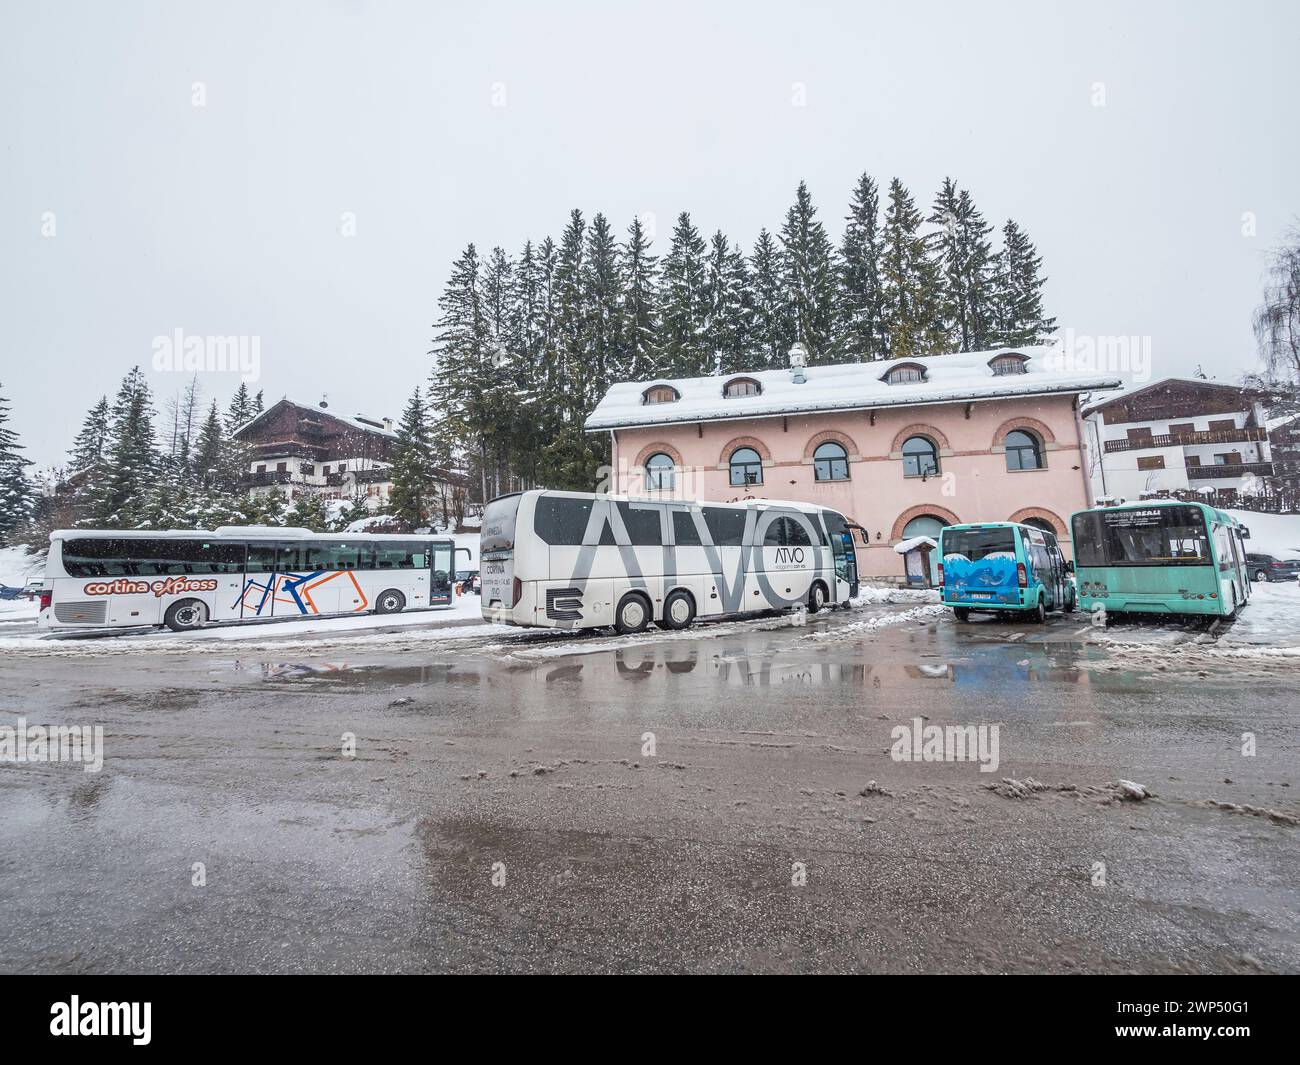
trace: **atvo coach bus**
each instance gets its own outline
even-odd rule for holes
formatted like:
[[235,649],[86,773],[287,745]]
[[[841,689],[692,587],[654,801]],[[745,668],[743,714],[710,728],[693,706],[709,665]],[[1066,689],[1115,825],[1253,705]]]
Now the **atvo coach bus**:
[[858,581],[851,525],[840,513],[805,504],[759,500],[735,504],[670,501],[535,490],[493,499],[484,510],[480,549],[483,616],[489,620],[519,625],[577,629],[612,625],[621,633],[641,632],[652,622],[666,629],[685,629],[698,617],[784,609],[804,604],[814,613],[828,604],[842,605],[857,592]]
[[1243,540],[1249,537],[1249,531],[1230,515],[1204,504],[1161,500],[1123,506],[1105,506],[1075,513],[1071,520],[1080,605],[1088,611],[1102,605],[1109,612],[1172,613],[1232,617],[1249,601],[1250,591]]
[[55,629],[165,625],[178,632],[210,622],[357,613],[396,613],[406,608],[451,604],[454,542],[400,535],[318,534],[305,529],[258,527],[223,527],[213,531],[173,531],[159,532],[60,530],[52,533],[40,603],[39,626]]

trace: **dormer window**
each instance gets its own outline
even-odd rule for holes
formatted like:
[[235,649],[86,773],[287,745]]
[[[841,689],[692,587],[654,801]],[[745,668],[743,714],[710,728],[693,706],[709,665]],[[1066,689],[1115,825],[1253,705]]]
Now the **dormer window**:
[[723,388],[724,397],[731,398],[756,395],[761,394],[762,389],[760,384],[756,379],[745,377],[739,377],[726,382]]
[[643,402],[647,404],[670,403],[678,401],[680,396],[676,389],[668,385],[654,385],[643,392]]
[[926,372],[924,367],[916,363],[907,363],[891,368],[882,378],[886,383],[892,385],[897,384],[918,383],[926,380]]
[[989,364],[994,376],[1000,376],[1022,374],[1027,373],[1027,357],[1018,353],[1005,353],[994,357]]

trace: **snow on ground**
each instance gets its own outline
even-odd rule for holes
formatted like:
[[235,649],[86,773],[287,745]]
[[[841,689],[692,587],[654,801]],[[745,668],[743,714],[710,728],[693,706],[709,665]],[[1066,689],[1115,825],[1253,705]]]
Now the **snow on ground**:
[[[12,587],[23,587],[30,577],[42,575],[44,567],[44,555],[30,553],[24,546],[0,547],[0,584]],[[25,621],[34,620],[39,612],[37,600],[19,599],[15,600],[0,600],[0,621]]]
[[948,607],[935,603],[914,607],[906,610],[874,615],[844,626],[809,634],[808,638],[819,640],[834,640],[851,639],[867,635],[881,628],[910,623],[923,623],[952,617]]
[[901,588],[883,585],[865,585],[860,585],[859,595],[849,601],[854,608],[871,605],[910,603],[938,603],[941,599],[937,589],[912,588]]

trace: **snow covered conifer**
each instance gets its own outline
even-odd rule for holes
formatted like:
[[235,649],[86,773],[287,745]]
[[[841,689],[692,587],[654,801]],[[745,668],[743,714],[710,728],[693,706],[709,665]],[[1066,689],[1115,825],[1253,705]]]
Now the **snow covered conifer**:
[[795,338],[782,277],[780,252],[770,232],[764,228],[760,232],[749,260],[750,290],[755,368],[775,368],[785,365],[787,354]]
[[432,443],[427,409],[420,388],[416,387],[404,411],[398,428],[391,469],[392,488],[389,503],[394,516],[411,529],[428,526],[435,501],[435,490],[433,482]]
[[700,376],[710,373],[711,353],[707,347],[705,332],[709,308],[707,286],[706,245],[687,212],[682,212],[677,219],[668,253],[662,261],[662,278],[660,291],[661,357],[654,375],[673,378]]
[[881,277],[881,263],[883,248],[880,226],[878,189],[873,179],[864,172],[855,187],[838,260],[839,293],[835,348],[839,358],[852,361],[873,361],[887,357],[887,341],[883,321],[883,295]]
[[627,239],[620,249],[619,264],[622,292],[619,365],[617,380],[640,380],[652,376],[658,359],[657,277],[658,273],[657,257],[650,252],[651,243],[638,216],[629,226]]
[[1002,231],[1003,245],[996,259],[994,273],[995,307],[991,346],[1010,347],[1034,344],[1046,340],[1055,329],[1055,319],[1046,317],[1042,302],[1042,289],[1046,279],[1040,275],[1042,260],[1032,242],[1013,220],[1008,220]]
[[145,517],[145,511],[154,496],[159,464],[154,435],[152,394],[138,365],[125,376],[112,405],[105,476],[94,488],[89,523],[107,528],[132,528]]
[[15,431],[10,428],[10,408],[7,399],[0,395],[0,545],[8,544],[13,533],[24,524],[31,515],[34,499],[32,486],[27,474],[27,468],[32,463],[22,455],[23,448]]
[[813,361],[833,362],[838,357],[831,347],[837,300],[834,248],[821,222],[815,220],[816,212],[805,182],[801,181],[796,192],[796,200],[787,213],[780,235],[782,247],[782,271],[795,337],[806,345]]
[[945,347],[945,335],[941,309],[939,272],[936,262],[929,256],[925,237],[920,232],[922,220],[908,191],[896,177],[890,183],[883,235],[883,252],[881,276],[883,295],[883,320],[888,342],[888,356],[893,359],[941,353]]

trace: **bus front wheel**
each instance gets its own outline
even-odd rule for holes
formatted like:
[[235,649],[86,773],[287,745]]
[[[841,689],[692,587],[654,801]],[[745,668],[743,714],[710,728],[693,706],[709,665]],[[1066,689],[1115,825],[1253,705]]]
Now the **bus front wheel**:
[[620,601],[615,612],[615,628],[618,633],[625,635],[644,632],[650,620],[650,609],[646,599],[635,593],[628,593]]
[[1035,607],[1029,617],[1030,622],[1036,624],[1041,624],[1045,623],[1046,617],[1046,611],[1045,600],[1040,596]]
[[400,592],[394,589],[389,589],[380,593],[376,600],[375,609],[375,614],[385,614],[402,612],[406,604],[405,596]]
[[696,610],[693,598],[688,592],[677,590],[670,594],[664,604],[662,621],[656,623],[662,628],[669,630],[683,630],[689,627],[695,618]]
[[807,607],[808,613],[813,614],[817,613],[825,606],[827,598],[826,587],[819,581],[815,581],[812,586],[809,593]]
[[180,632],[196,629],[205,624],[208,619],[208,611],[206,606],[202,601],[193,599],[185,599],[173,603],[167,610],[164,617],[164,623],[171,631]]

